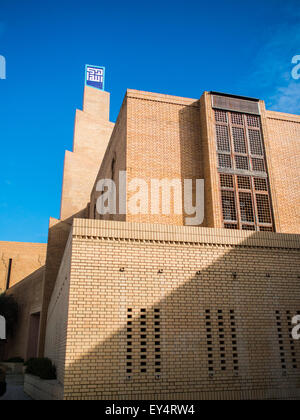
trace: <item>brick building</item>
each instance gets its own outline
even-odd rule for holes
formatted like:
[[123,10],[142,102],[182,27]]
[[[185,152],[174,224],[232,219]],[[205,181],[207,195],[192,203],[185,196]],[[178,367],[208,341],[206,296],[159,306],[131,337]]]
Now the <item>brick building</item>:
[[[255,398],[276,399],[283,398],[300,399],[300,342],[291,339],[292,317],[300,312],[300,209],[300,117],[266,110],[264,101],[213,92],[205,92],[199,100],[131,90],[127,91],[115,125],[109,121],[109,93],[85,86],[83,110],[76,113],[73,152],[66,151],[60,219],[50,219],[47,250],[41,280],[39,335],[36,352],[51,358],[57,367],[58,383],[52,398],[77,399],[186,399],[222,398],[226,399]],[[150,185],[152,179],[204,180],[204,221],[196,226],[187,226],[187,213],[164,212],[160,202],[159,212],[129,212],[129,201],[135,193],[132,182],[137,179]],[[125,188],[126,204],[116,201],[116,214],[98,215],[98,180],[114,179],[118,197]],[[118,175],[126,171],[125,183]]]

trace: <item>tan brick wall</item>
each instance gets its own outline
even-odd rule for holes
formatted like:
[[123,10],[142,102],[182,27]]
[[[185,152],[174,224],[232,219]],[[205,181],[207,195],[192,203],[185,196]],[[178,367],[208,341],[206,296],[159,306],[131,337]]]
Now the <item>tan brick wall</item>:
[[21,357],[25,360],[27,360],[28,345],[30,338],[29,332],[30,324],[30,318],[31,314],[41,313],[42,303],[44,272],[44,266],[39,268],[9,289],[7,292],[8,295],[12,295],[18,304],[18,309],[19,313],[18,318],[18,323],[13,338],[9,338],[6,347],[5,359],[8,359],[12,357]]
[[[127,170],[127,203],[135,192],[128,189],[129,182],[133,179],[138,178],[147,182],[150,202],[150,180],[175,179],[202,179],[202,162],[200,124],[199,101],[191,99],[132,90],[128,90],[99,173],[97,179],[111,178],[111,164],[114,157],[116,158],[115,171],[117,175],[120,170]],[[127,211],[127,215],[105,216],[101,219],[122,220],[152,223],[162,223],[180,225],[184,224],[183,216],[175,214],[172,207],[170,215],[163,215],[160,203],[160,214],[138,214],[134,215]],[[94,217],[94,208],[98,195],[94,187],[91,198],[90,217]],[[117,176],[115,181],[119,181]]]
[[72,223],[73,217],[88,217],[90,194],[109,141],[114,125],[109,120],[109,108],[110,94],[90,87],[86,86],[84,90],[84,98],[83,111],[76,110],[76,114],[74,131],[73,152],[66,151],[64,166],[60,219],[50,218],[49,227],[47,255],[45,277],[45,284],[43,294],[43,308],[41,321],[40,344],[39,354],[42,356],[44,352],[44,345],[48,306],[58,273],[67,240]]
[[49,357],[56,366],[57,374],[57,379],[62,385],[64,381],[65,352],[66,350],[66,339],[68,319],[69,284],[70,276],[71,254],[71,235],[70,239],[67,243],[61,265],[48,309],[46,337],[45,342],[45,357]]
[[269,141],[268,155],[270,168],[270,180],[273,186],[273,191],[272,196],[274,197],[276,214],[277,227],[277,231],[289,233],[300,233],[300,192],[299,188],[300,182],[300,116],[267,111],[267,122]]
[[216,139],[215,126],[215,120],[214,113],[211,102],[211,95],[205,91],[200,100],[201,106],[201,129],[202,143],[203,177],[205,181],[205,217],[203,226],[219,228],[223,226],[219,179],[217,169]]
[[104,155],[114,126],[109,120],[109,102],[110,94],[90,87],[86,86],[84,92],[84,102],[83,111],[76,110],[73,148],[72,152],[66,151],[65,157],[60,219],[64,220],[71,217],[85,208],[89,202],[90,195],[93,185]]
[[[165,179],[171,180],[176,179],[202,179],[200,119],[199,110],[199,101],[193,99],[176,97],[132,90],[127,90],[128,119],[127,138],[127,169],[128,183],[134,178],[140,178],[146,181],[150,190],[150,179],[156,179],[160,180]],[[170,215],[163,215],[160,203],[160,214],[140,214],[136,215],[128,214],[126,220],[147,223],[160,223],[178,225],[184,225],[183,216],[175,214],[172,208]],[[134,193],[128,193],[128,199]]]
[[[94,185],[91,192],[89,217],[98,219],[101,217],[105,220],[114,220],[125,221],[126,215],[119,214],[113,215],[108,215],[110,214],[100,216],[97,212],[95,206],[100,193],[96,191],[97,181],[104,179],[113,179],[116,185],[117,191],[117,213],[119,213],[119,171],[126,171],[127,165],[126,157],[127,159],[127,100],[126,96],[123,102],[107,148]],[[114,171],[114,174],[111,172]]]
[[47,255],[45,267],[45,280],[43,290],[43,301],[41,319],[39,346],[39,355],[41,358],[44,354],[45,335],[46,329],[48,307],[55,284],[67,242],[72,222],[66,221],[62,221],[52,218],[51,217],[49,224],[48,240]]
[[5,291],[6,287],[9,259],[12,259],[11,275],[10,280],[10,287],[11,287],[24,279],[35,271],[40,269],[45,263],[47,244],[18,242],[8,242],[0,241],[0,293]]
[[[288,317],[299,311],[300,294],[299,279],[300,265],[299,252],[300,236],[258,232],[236,232],[220,229],[197,228],[75,219],[73,230],[65,379],[65,399],[106,399],[259,398],[300,398],[299,378],[300,364],[300,341],[294,342],[292,350],[288,333]],[[277,321],[281,323],[284,351],[280,351]],[[146,373],[141,372],[141,354],[146,354]],[[126,373],[126,362],[132,362],[132,373]],[[160,364],[161,373],[155,373],[157,360]],[[209,371],[209,360],[213,361],[213,372]],[[297,368],[293,368],[293,359],[297,359]],[[133,355],[131,360],[125,359],[128,354]],[[286,370],[281,366],[285,359]],[[143,326],[147,332],[140,332]],[[140,334],[147,334],[143,340]],[[156,334],[154,328],[161,329]],[[157,353],[161,359],[154,358]]]
[[[127,202],[137,191],[129,191],[129,182],[135,178],[144,179],[150,188],[150,179],[200,179],[205,179],[205,218],[202,226],[219,228],[223,226],[215,137],[215,121],[210,92],[205,92],[199,100],[132,90],[128,90],[118,118],[117,126],[113,134],[97,179],[111,177],[111,164],[114,156],[117,156],[116,174],[120,170],[127,170]],[[266,111],[264,101],[260,101],[262,125],[271,192],[275,225],[277,232],[298,233],[300,228],[299,198],[299,128],[300,120],[299,116]],[[151,223],[164,223],[174,225],[185,225],[184,217],[174,214],[164,215],[160,209],[160,214],[131,214],[127,207],[127,216],[106,216],[101,219],[121,220]],[[91,201],[90,217],[94,218],[94,211],[97,195],[94,188],[92,192]],[[150,203],[150,191],[148,197]]]

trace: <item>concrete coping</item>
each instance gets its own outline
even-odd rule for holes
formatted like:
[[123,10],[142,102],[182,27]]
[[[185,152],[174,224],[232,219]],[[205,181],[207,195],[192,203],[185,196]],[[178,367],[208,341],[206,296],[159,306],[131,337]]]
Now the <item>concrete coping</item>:
[[268,232],[258,232],[234,230],[229,230],[221,228],[210,228],[168,225],[109,221],[89,219],[75,219],[73,221],[72,237],[76,237],[99,238],[146,241],[163,242],[177,242],[218,245],[231,245],[236,246],[259,247],[277,248],[300,249],[300,235]]

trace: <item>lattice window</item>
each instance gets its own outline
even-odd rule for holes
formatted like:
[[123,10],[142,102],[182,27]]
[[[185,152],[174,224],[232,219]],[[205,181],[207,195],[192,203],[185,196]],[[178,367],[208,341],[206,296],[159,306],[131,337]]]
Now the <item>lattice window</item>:
[[243,125],[243,114],[239,113],[231,113],[231,118],[232,124],[241,125]]
[[231,156],[226,154],[218,154],[218,157],[219,167],[226,168],[231,168]]
[[264,194],[258,194],[257,192],[256,196],[257,212],[259,223],[271,223],[271,217],[269,201],[268,195]]
[[222,193],[222,199],[223,219],[231,221],[230,220],[234,221],[237,220],[236,213],[236,208],[234,192],[232,191],[227,191],[223,190]]
[[265,169],[264,160],[259,158],[252,158],[252,167],[253,171],[264,172],[265,172]]
[[234,151],[237,153],[246,153],[246,145],[245,140],[244,129],[242,128],[236,127],[232,127],[232,132],[234,147]]
[[231,175],[224,174],[220,174],[220,181],[221,187],[228,188],[233,188],[233,176]]
[[154,315],[155,339],[154,343],[155,359],[155,375],[156,379],[159,379],[161,372],[161,356],[160,327],[161,316],[159,308],[155,308],[154,311]]
[[[143,375],[151,373],[155,375],[155,379],[160,379],[161,371],[161,311],[158,307],[150,311],[145,308],[135,310],[132,308],[127,308],[126,363],[126,372],[127,380],[131,379],[132,375],[139,374]],[[152,355],[154,350],[154,356],[149,357],[150,350]]]
[[235,161],[236,167],[237,169],[248,170],[249,168],[249,166],[248,157],[244,156],[240,156],[236,155],[235,157]]
[[226,151],[230,152],[230,144],[229,139],[228,130],[227,126],[219,125],[217,125],[216,128],[217,145],[217,149],[220,151]]
[[273,228],[272,227],[260,226],[259,229],[259,231],[262,231],[273,232]]
[[219,309],[217,311],[214,309],[205,309],[205,322],[207,345],[207,358],[209,375],[212,376],[219,370],[222,372],[235,370],[236,375],[239,369],[238,350],[236,336],[236,322],[234,310],[226,311]]
[[241,221],[246,222],[254,222],[253,208],[252,204],[252,200],[251,193],[241,192],[239,194],[240,211],[241,217]]
[[251,127],[255,127],[260,128],[260,124],[259,117],[252,115],[247,115],[247,125]]
[[249,135],[249,139],[250,147],[251,154],[256,155],[263,155],[263,151],[262,146],[260,131],[258,130],[249,129],[248,131]]
[[[287,370],[294,369],[298,369],[298,363],[295,345],[295,342],[292,338],[291,332],[293,327],[291,322],[292,320],[292,314],[296,311],[285,310],[276,310],[275,312],[277,331],[278,336],[279,354],[279,358],[282,370],[286,373]],[[295,313],[300,314],[300,310]]]
[[128,378],[131,378],[132,370],[133,370],[132,353],[132,327],[133,321],[132,308],[128,308],[127,311],[127,335],[126,356],[126,373]]
[[255,226],[253,225],[242,225],[242,230],[256,231],[255,230]]
[[238,229],[238,225],[237,224],[229,223],[224,223],[224,228],[227,229]]
[[267,191],[268,189],[267,184],[267,180],[264,178],[254,178],[254,183],[256,192],[257,191]]
[[227,115],[225,111],[217,110],[215,110],[215,118],[216,122],[222,122],[227,123]]
[[256,115],[251,115],[240,112],[231,112],[215,110],[216,130],[216,140],[218,160],[218,167],[220,174],[221,202],[223,211],[223,219],[224,227],[228,229],[257,230],[273,231],[272,220],[271,199],[269,195],[268,179],[263,177],[266,173],[266,165],[264,151],[260,117]]
[[245,189],[250,190],[251,188],[250,177],[242,176],[237,176],[237,181],[239,190],[240,189]]

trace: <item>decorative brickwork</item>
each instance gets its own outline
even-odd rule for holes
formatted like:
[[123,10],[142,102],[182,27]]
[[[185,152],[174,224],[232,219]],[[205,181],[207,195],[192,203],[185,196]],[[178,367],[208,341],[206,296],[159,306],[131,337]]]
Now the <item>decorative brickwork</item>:
[[[248,232],[213,229],[75,219],[65,258],[72,248],[70,278],[62,270],[50,304],[52,316],[48,320],[49,339],[46,354],[61,353],[55,347],[59,343],[51,340],[54,320],[64,325],[65,320],[60,309],[65,306],[68,293],[68,325],[65,344],[61,339],[59,346],[66,347],[64,399],[88,399],[239,398],[300,398],[298,385],[300,352],[300,342],[295,342],[293,352],[289,347],[285,350],[291,361],[283,371],[278,338],[276,311],[295,313],[300,310],[299,265],[300,236],[262,232]],[[291,353],[295,353],[298,366],[293,368]],[[53,359],[61,367],[61,361]]]

